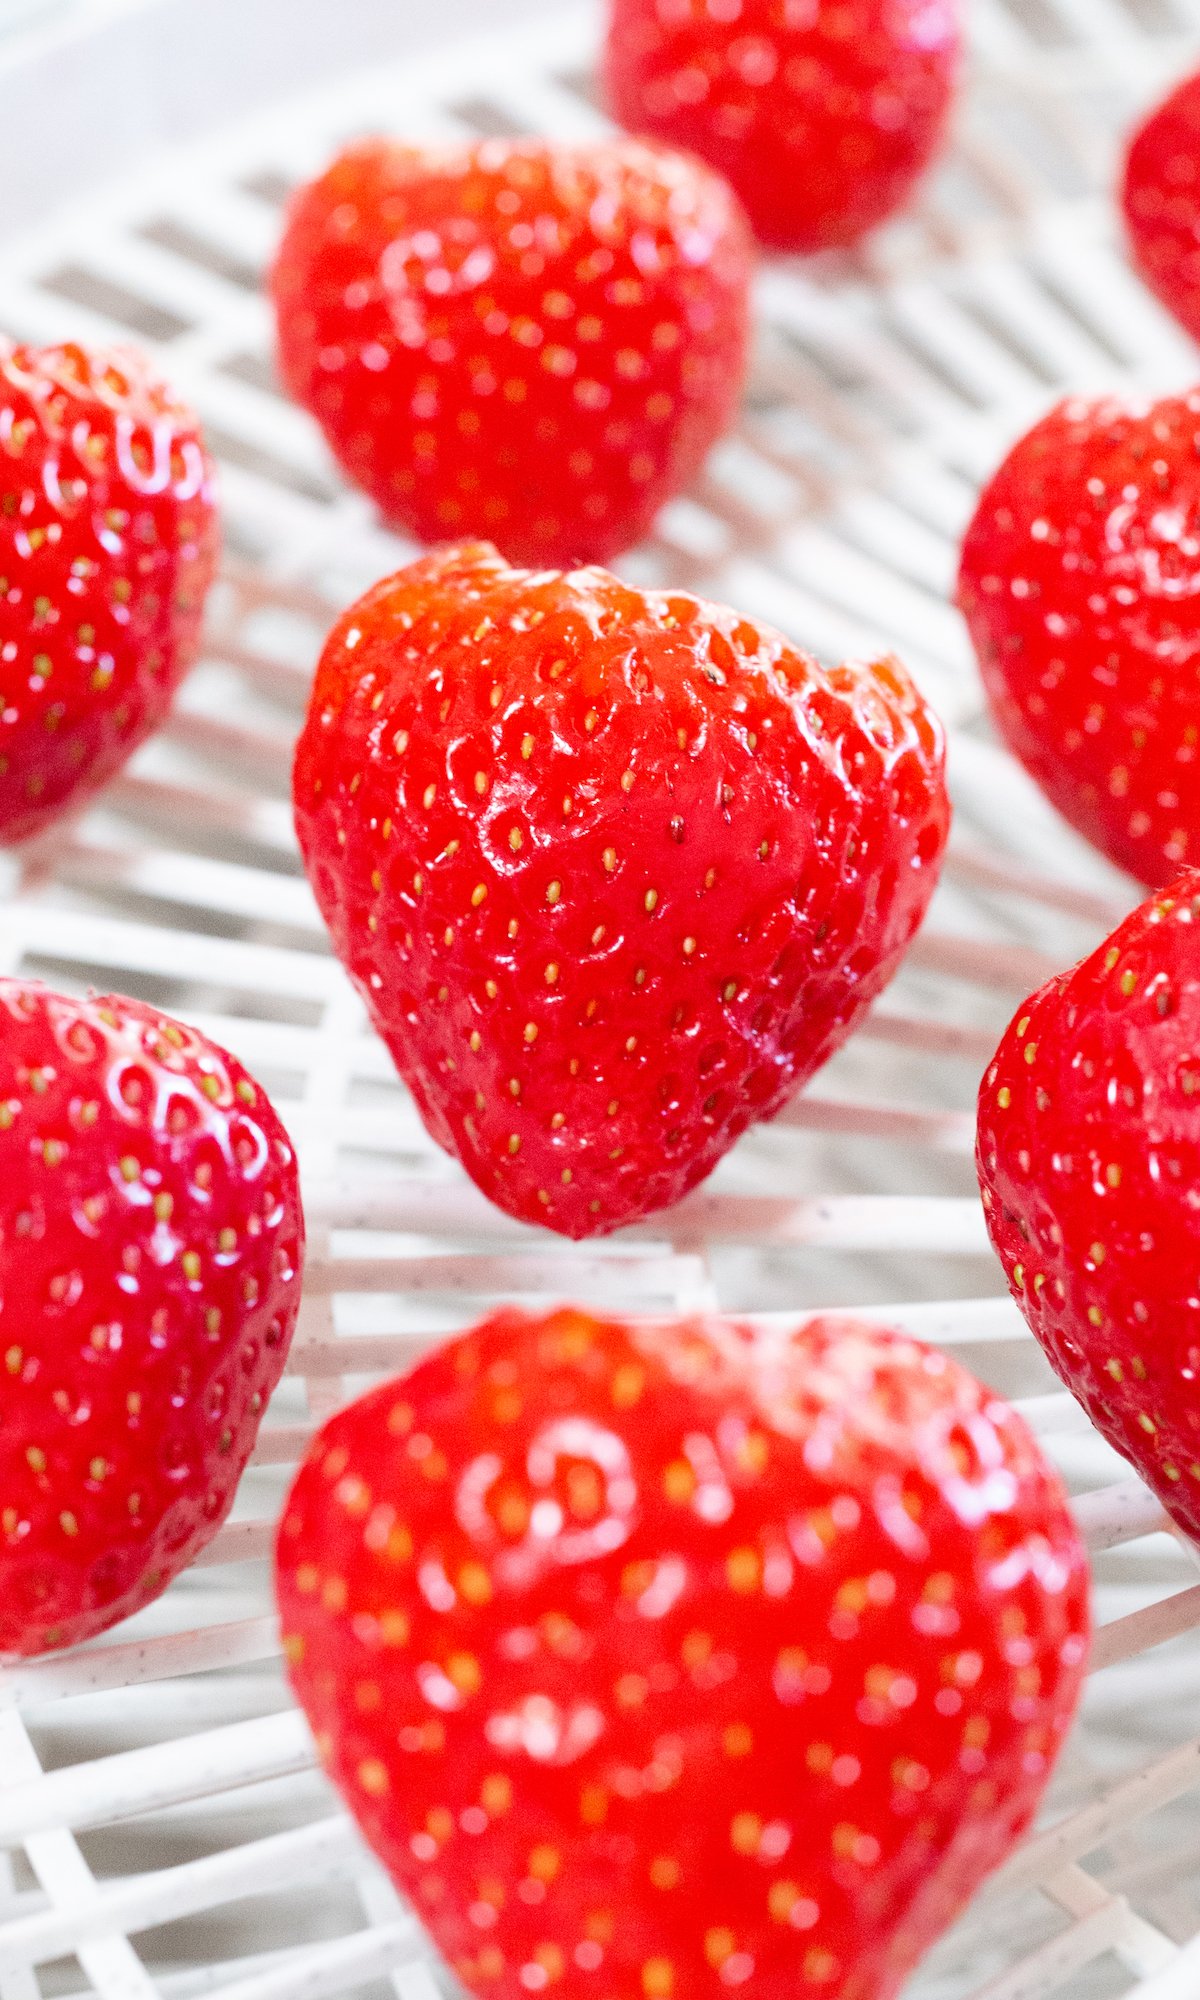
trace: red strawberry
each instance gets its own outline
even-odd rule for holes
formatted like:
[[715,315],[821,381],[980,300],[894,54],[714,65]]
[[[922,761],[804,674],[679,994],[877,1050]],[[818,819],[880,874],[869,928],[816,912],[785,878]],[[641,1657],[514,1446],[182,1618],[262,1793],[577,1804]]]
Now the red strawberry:
[[1015,1413],[955,1364],[900,1335],[820,1320],[772,1340],[715,1320],[638,1331],[566,1310],[538,1322],[503,1313],[337,1415],[315,1442],[286,1505],[278,1545],[278,1592],[291,1675],[329,1769],[382,1859],[470,1990],[508,2000],[558,1987],[567,2000],[715,2000],[737,1986],[771,2000],[892,2000],[908,1972],[1030,1822],[1076,1704],[1088,1639],[1086,1559],[1058,1481]]
[[852,243],[903,205],[939,147],[957,75],[961,39],[958,0],[613,0],[605,72],[614,113],[630,128],[692,149],[729,177],[763,241],[783,249],[803,252]]
[[0,1486],[0,1653],[33,1653],[86,1639],[148,1603],[207,1544],[228,1512],[267,1398],[280,1377],[297,1309],[303,1232],[294,1156],[271,1105],[238,1063],[198,1033],[131,999],[69,999],[32,984],[0,979]]
[[1196,1278],[1200,1254],[1200,870],[1187,870],[1133,913],[1087,960],[1051,981],[1021,1007],[984,1079],[979,1102],[978,1163],[989,1229],[1014,1295],[1054,1367],[1110,1442],[1132,1461],[1180,1525],[1200,1538],[1200,1308]]
[[1181,398],[1063,402],[1019,442],[983,494],[963,547],[959,593],[1000,732],[1065,817],[1117,863],[1151,884],[1160,883],[1187,857],[1200,854],[1200,528],[1200,391]]
[[345,614],[325,646],[295,764],[296,821],[309,875],[334,940],[433,1135],[503,1209],[576,1237],[607,1231],[674,1201],[706,1175],[751,1120],[771,1116],[845,1038],[894,970],[929,902],[948,830],[941,729],[895,660],[824,670],[768,629],[682,593],[638,593],[601,570],[530,575],[478,544],[439,554],[385,579]]
[[540,565],[611,557],[642,535],[665,500],[689,482],[733,417],[744,372],[752,249],[745,219],[725,184],[697,162],[625,140],[577,148],[490,140],[474,147],[422,149],[373,140],[350,149],[294,200],[273,276],[282,374],[292,393],[312,411],[348,476],[368,490],[388,520],[429,542],[464,533],[494,535],[514,558]]
[[107,782],[162,719],[197,649],[204,598],[215,568],[217,545],[212,468],[195,419],[136,352],[63,345],[39,349],[0,344],[0,843],[25,839]]
[[1135,264],[1148,285],[1190,333],[1200,339],[1200,75],[1190,76],[1151,113],[1132,138],[1125,165],[1122,198]]

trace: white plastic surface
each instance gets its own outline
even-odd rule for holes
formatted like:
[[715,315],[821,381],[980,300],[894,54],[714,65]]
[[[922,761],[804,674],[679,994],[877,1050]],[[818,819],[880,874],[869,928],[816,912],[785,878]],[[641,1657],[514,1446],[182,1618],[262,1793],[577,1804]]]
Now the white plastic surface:
[[139,338],[198,403],[222,460],[229,555],[206,653],[169,728],[63,842],[0,872],[0,969],[139,993],[197,1022],[239,1053],[269,1087],[302,1148],[313,1237],[307,1299],[296,1351],[232,1521],[197,1568],[137,1620],[82,1652],[0,1672],[0,2000],[97,1993],[105,2000],[315,2000],[361,1989],[433,2000],[420,1933],[315,1771],[311,1742],[282,1685],[265,1556],[284,1480],[313,1424],[379,1369],[392,1370],[495,1299],[572,1297],[647,1314],[701,1306],[793,1316],[814,1305],[869,1309],[945,1345],[1022,1404],[1070,1479],[1096,1560],[1099,1636],[1086,1709],[1038,1833],[913,1983],[919,2000],[1193,2000],[1200,1992],[1200,1581],[1197,1560],[1051,1377],[988,1255],[969,1161],[977,1075],[1021,993],[1094,942],[1135,896],[1066,832],[989,737],[963,631],[948,603],[957,541],[981,479],[1015,433],[1062,389],[1190,381],[1198,359],[1125,268],[1109,194],[1118,131],[1200,48],[1200,0],[969,0],[976,54],[956,147],[918,210],[853,260],[765,267],[756,376],[740,431],[624,570],[737,602],[826,656],[885,646],[901,651],[950,725],[958,821],[948,878],[910,963],[862,1033],[778,1124],[749,1135],[705,1189],[649,1228],[575,1247],[491,1212],[425,1135],[326,944],[295,855],[286,800],[290,745],[321,631],[345,599],[408,553],[334,477],[312,425],[273,388],[260,275],[277,231],[282,192],[353,131],[599,130],[588,78],[595,20],[566,0],[441,0],[436,17],[404,0],[84,0],[0,48],[0,177],[14,234],[0,246],[0,322],[22,337]]

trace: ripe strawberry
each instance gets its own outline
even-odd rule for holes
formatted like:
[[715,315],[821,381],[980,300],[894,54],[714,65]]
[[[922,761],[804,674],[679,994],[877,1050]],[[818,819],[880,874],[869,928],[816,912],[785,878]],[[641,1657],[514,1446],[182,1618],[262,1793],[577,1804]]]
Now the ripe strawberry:
[[381,582],[344,615],[325,646],[295,764],[296,823],[311,881],[335,941],[432,1134],[502,1209],[576,1237],[605,1232],[672,1202],[706,1176],[750,1121],[771,1116],[845,1038],[894,970],[931,897],[948,828],[941,729],[895,660],[824,670],[771,631],[682,593],[638,593],[601,570],[532,574],[512,569],[486,544],[437,554]]
[[295,1160],[278,1117],[238,1063],[196,1032],[131,999],[71,999],[15,979],[0,980],[0,1482],[0,1656],[78,1643],[147,1604],[207,1544],[225,1517],[257,1433],[260,1413],[282,1370],[298,1304],[303,1235]]
[[1200,1538],[1200,1313],[1195,1271],[1200,1253],[1200,1098],[1200,870],[1187,870],[1133,913],[1087,960],[1051,981],[1021,1007],[984,1079],[979,1102],[978,1164],[989,1228],[1015,1298],[1053,1365],[1108,1440],[1136,1466],[1173,1518]]
[[752,247],[744,216],[724,183],[697,162],[626,140],[575,148],[489,140],[475,147],[423,149],[374,140],[351,148],[293,201],[273,277],[281,371],[290,390],[316,416],[347,475],[368,490],[388,520],[430,542],[461,534],[493,534],[513,557],[539,566],[611,557],[641,536],[665,501],[690,481],[734,414],[745,366]]
[[1116,862],[1150,884],[1160,883],[1186,859],[1200,856],[1200,791],[1194,782],[1200,756],[1200,391],[1181,398],[1063,402],[1019,442],[984,493],[964,543],[958,590],[1000,732],[1065,817]]
[[692,149],[729,177],[762,240],[783,250],[810,251],[854,242],[903,205],[939,147],[957,75],[961,39],[958,0],[612,0],[606,67],[608,93],[616,114],[628,127]]
[[1200,75],[1190,76],[1153,111],[1132,137],[1125,164],[1122,198],[1135,264],[1147,284],[1190,333],[1200,339]]
[[218,552],[212,468],[195,419],[137,353],[122,349],[88,351],[72,344],[37,349],[0,344],[0,843],[26,839],[107,782],[163,718],[197,648],[203,604]]
[[279,1601],[292,1679],[329,1769],[380,1856],[470,1990],[509,2000],[557,1986],[567,2000],[715,2000],[737,1986],[771,2000],[886,2000],[1030,1821],[1077,1701],[1088,1632],[1086,1559],[1057,1478],[1015,1413],[951,1361],[900,1335],[818,1320],[774,1340],[716,1320],[637,1330],[565,1310],[539,1321],[504,1312],[337,1415],[314,1443],[285,1507],[277,1551]]

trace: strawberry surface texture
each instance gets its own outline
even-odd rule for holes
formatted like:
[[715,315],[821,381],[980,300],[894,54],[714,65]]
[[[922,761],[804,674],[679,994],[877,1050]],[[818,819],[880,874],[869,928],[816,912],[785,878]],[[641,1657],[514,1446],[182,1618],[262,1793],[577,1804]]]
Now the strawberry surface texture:
[[283,1369],[298,1304],[303,1231],[295,1161],[287,1136],[264,1094],[235,1060],[193,1030],[132,999],[72,999],[17,979],[0,979],[0,1653],[31,1654],[85,1640],[145,1605],[206,1546],[228,1513],[266,1402]]
[[633,1329],[565,1309],[541,1320],[503,1312],[336,1416],[314,1443],[284,1509],[276,1559],[285,1651],[325,1763],[373,1845],[470,1991],[504,2000],[552,1989],[572,2000],[715,2000],[737,1987],[771,2000],[893,2000],[910,1970],[1030,1822],[1076,1705],[1088,1642],[1086,1559],[1057,1478],[1018,1416],[949,1359],[897,1334],[820,1320],[770,1338],[716,1320]]
[[1000,733],[1068,821],[1120,866],[1154,887],[1200,853],[1200,792],[1196,780],[1200,747],[1200,391],[1181,397],[1062,402],[1019,442],[984,491],[964,542],[958,592]]
[[1200,1175],[1200,870],[1187,870],[1133,913],[1087,960],[1053,980],[1021,1006],[986,1074],[979,1098],[978,1165],[988,1226],[1014,1296],[1054,1367],[1108,1440],[1136,1466],[1178,1524],[1200,1538],[1200,1299],[1196,1298],[1200,1243],[1196,1193]]
[[576,1237],[607,1231],[673,1202],[708,1174],[747,1124],[775,1113],[848,1034],[899,963],[933,891],[948,827],[941,728],[895,660],[823,669],[768,628],[680,592],[638,593],[602,570],[533,574],[512,569],[489,546],[469,545],[433,556],[377,584],[333,629],[319,667],[294,771],[297,827],[311,882],[331,933],[432,1134],[502,1209]]
[[0,341],[0,843],[14,843],[35,835],[106,783],[164,717],[198,646],[203,605],[217,557],[214,473],[195,417],[135,351],[62,345],[38,349]]
[[961,33],[958,0],[612,0],[605,69],[609,101],[624,125],[696,151],[727,176],[738,192],[760,237],[772,247],[803,252],[854,243],[904,204],[940,147],[959,67]]
[[735,414],[745,368],[753,245],[744,215],[724,181],[697,161],[626,139],[568,148],[530,140],[489,140],[473,147],[429,149],[371,140],[351,148],[294,198],[272,278],[281,371],[289,390],[315,415],[346,474],[372,496],[387,519],[425,542],[478,533],[494,536],[514,558],[543,565],[609,558],[641,537],[664,501],[690,481]]
[[1148,285],[1191,335],[1200,339],[1200,75],[1189,76],[1155,109],[1136,131],[1127,151],[1121,199],[1135,264]]

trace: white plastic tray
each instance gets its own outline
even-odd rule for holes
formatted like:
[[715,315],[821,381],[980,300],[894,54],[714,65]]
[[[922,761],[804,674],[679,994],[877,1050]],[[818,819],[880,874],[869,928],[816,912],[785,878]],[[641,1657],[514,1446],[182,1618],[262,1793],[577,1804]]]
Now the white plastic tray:
[[958,821],[948,878],[909,965],[861,1034],[779,1123],[749,1135],[705,1189],[658,1223],[595,1246],[572,1246],[501,1218],[430,1145],[327,946],[296,859],[286,798],[290,744],[322,628],[345,598],[408,554],[336,480],[312,425],[273,388],[261,280],[285,189],[353,131],[599,130],[588,78],[596,21],[568,1],[439,0],[80,0],[0,46],[0,180],[13,233],[0,247],[0,323],[22,337],[138,338],[198,403],[223,463],[229,558],[205,657],[167,730],[77,829],[21,866],[0,860],[0,969],[141,993],[194,1020],[236,1050],[272,1090],[302,1149],[313,1238],[307,1298],[296,1351],[232,1521],[196,1569],[134,1622],[82,1652],[0,1673],[0,2000],[95,1993],[107,2000],[313,2000],[363,1989],[428,2000],[434,1986],[418,1931],[321,1780],[280,1672],[265,1556],[286,1474],[313,1423],[377,1369],[392,1370],[498,1297],[576,1298],[633,1312],[704,1306],[794,1316],[813,1306],[868,1307],[945,1345],[1021,1402],[1070,1479],[1097,1561],[1099,1643],[1085,1711],[1037,1836],[913,1983],[922,2000],[1194,2000],[1200,1993],[1200,1584],[1196,1559],[1050,1376],[988,1253],[970,1165],[973,1089],[1000,1030],[1022,992],[1094,942],[1134,894],[1068,835],[989,736],[964,635],[947,597],[975,488],[1015,433],[1062,389],[1190,381],[1198,359],[1125,268],[1109,193],[1118,131],[1200,48],[1200,0],[968,0],[976,54],[957,144],[918,214],[882,234],[860,260],[764,268],[758,360],[742,430],[624,571],[738,602],[826,656],[889,645],[903,653],[950,725]]

